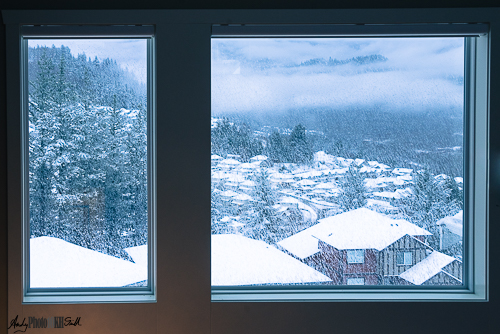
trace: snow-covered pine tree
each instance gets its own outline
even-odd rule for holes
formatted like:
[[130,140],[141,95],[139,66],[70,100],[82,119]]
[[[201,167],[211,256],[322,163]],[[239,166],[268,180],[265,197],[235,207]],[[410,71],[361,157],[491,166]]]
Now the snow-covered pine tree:
[[350,166],[340,183],[342,191],[339,197],[339,203],[343,211],[349,211],[366,206],[366,192],[363,175],[359,173],[356,167]]

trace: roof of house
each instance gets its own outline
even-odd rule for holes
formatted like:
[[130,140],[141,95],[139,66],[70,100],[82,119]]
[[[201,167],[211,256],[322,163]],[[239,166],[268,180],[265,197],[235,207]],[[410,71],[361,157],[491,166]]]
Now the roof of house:
[[324,227],[314,232],[313,236],[326,243],[338,249],[373,249],[382,250],[407,234],[411,236],[422,235],[432,235],[429,232],[415,225],[404,220],[396,220],[384,215],[365,208],[360,208],[339,215],[333,216],[320,220]]
[[463,212],[461,209],[458,213],[453,216],[448,216],[441,219],[435,224],[439,225],[443,225],[447,228],[453,233],[461,237],[462,237],[463,233]]
[[51,288],[66,287],[119,287],[147,280],[147,266],[145,266],[121,259],[73,244],[58,238],[44,236],[30,239],[30,284],[32,288],[53,287]]
[[[443,268],[457,259],[439,252],[433,251],[430,255],[412,267],[401,274],[400,273],[400,277],[416,285],[420,285],[422,284],[442,271]],[[448,275],[450,274],[444,272]]]
[[329,282],[331,279],[308,266],[262,241],[250,239],[240,235],[228,234],[212,235],[211,259],[212,261],[212,285],[226,285],[230,286],[239,285],[272,284],[285,284],[308,283]]
[[310,256],[318,252],[318,239],[338,249],[373,249],[382,250],[407,234],[412,236],[423,235],[431,235],[429,232],[415,225],[403,220],[395,220],[385,215],[364,208],[354,210],[319,220],[319,223],[309,228],[279,242],[279,245],[294,255],[302,259]]

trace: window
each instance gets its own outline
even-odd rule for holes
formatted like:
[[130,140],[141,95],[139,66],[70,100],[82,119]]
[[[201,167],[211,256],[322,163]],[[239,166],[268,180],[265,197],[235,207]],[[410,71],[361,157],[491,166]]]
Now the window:
[[364,278],[348,278],[347,281],[347,285],[364,285],[365,283]]
[[[110,294],[121,301],[128,294],[132,300],[154,300],[153,279],[153,220],[151,208],[154,200],[150,185],[154,182],[151,149],[152,110],[150,96],[152,27],[108,27],[89,34],[89,27],[72,28],[68,31],[63,27],[39,27],[23,26],[24,84],[26,88],[24,104],[24,126],[26,130],[28,158],[24,169],[29,186],[24,197],[30,199],[26,217],[27,256],[25,302],[47,301],[51,293],[63,294],[66,300],[80,300],[83,293],[89,300],[96,289],[108,289]],[[67,263],[79,263],[72,271],[65,268]],[[98,32],[106,32],[110,37],[99,38]]]
[[[333,286],[346,284],[345,275],[371,273],[370,285],[437,286],[467,286],[470,278],[463,273],[463,240],[469,239],[470,219],[463,219],[463,209],[474,211],[469,201],[473,187],[470,176],[478,161],[474,156],[475,147],[470,141],[477,118],[471,89],[479,68],[470,66],[476,55],[487,51],[479,46],[485,41],[486,25],[434,25],[366,26],[318,25],[296,26],[234,24],[229,26],[215,25],[212,29],[212,112],[211,126],[212,192],[212,273],[215,299],[224,286],[240,286],[247,294],[257,293],[258,289],[247,285],[288,285],[287,272],[270,263],[283,263],[283,259],[257,251],[257,245],[300,261],[288,274],[297,284],[313,286],[334,293]],[[251,261],[274,269],[280,275],[257,277],[259,271],[242,269],[236,264]],[[452,219],[458,236],[444,244],[439,226]],[[419,264],[401,272],[392,265],[409,266],[413,264],[413,252],[398,252],[405,245],[415,249]],[[347,264],[367,264],[346,271],[341,257],[345,255]],[[220,258],[222,254],[232,254],[232,259]],[[244,240],[256,247],[242,247]],[[230,250],[232,242],[238,249],[237,253]],[[219,251],[221,243],[227,251]],[[443,275],[453,279],[439,279]]]
[[[173,328],[181,332],[238,332],[237,327],[244,323],[261,328],[277,329],[278,325],[261,325],[285,310],[303,311],[307,321],[321,318],[311,315],[320,309],[326,314],[349,315],[353,308],[364,307],[362,303],[326,303],[337,300],[364,301],[371,300],[426,301],[441,300],[480,301],[488,299],[487,225],[488,203],[489,175],[488,163],[489,145],[489,118],[489,108],[498,109],[498,100],[489,96],[489,75],[494,89],[497,73],[489,70],[490,60],[493,68],[499,58],[493,45],[497,45],[494,22],[498,20],[498,11],[395,11],[286,11],[271,15],[262,12],[160,11],[139,12],[96,12],[55,14],[48,12],[4,12],[4,21],[7,25],[7,71],[9,206],[8,234],[9,264],[9,318],[46,314],[61,307],[43,304],[23,305],[24,278],[23,255],[23,203],[27,203],[20,193],[27,181],[20,172],[22,159],[20,110],[22,101],[20,77],[20,25],[31,24],[38,25],[89,24],[96,28],[109,24],[155,24],[154,50],[152,54],[157,72],[150,78],[155,84],[151,93],[160,92],[151,106],[159,110],[155,115],[158,129],[153,166],[157,166],[158,174],[152,192],[157,194],[157,209],[150,208],[148,212],[157,212],[158,223],[151,227],[159,241],[153,247],[157,250],[155,280],[156,303],[109,303],[110,298],[100,291],[95,291],[105,302],[100,305],[85,304],[85,300],[68,303],[57,297],[48,302],[66,303],[64,309],[78,316],[79,312],[91,332],[155,332]],[[211,75],[211,38],[221,38],[213,24],[235,23],[289,24],[309,29],[306,23],[333,25],[340,24],[375,24],[377,29],[387,28],[385,24],[407,22],[419,23],[428,32],[435,27],[428,22],[491,22],[491,34],[465,38],[464,49],[464,105],[472,111],[464,116],[464,137],[469,154],[464,156],[464,235],[470,236],[464,243],[464,285],[432,288],[428,286],[392,289],[364,286],[344,287],[298,285],[282,287],[275,285],[243,287],[210,286],[210,239],[215,237],[208,232],[210,183],[208,171],[210,131]],[[417,304],[406,304],[403,314],[411,307],[417,317],[428,313],[438,314],[443,305],[429,303],[423,311]],[[380,321],[388,307],[400,310],[392,303],[382,303],[373,312],[375,321]],[[320,235],[327,242],[315,245],[325,248],[332,247],[334,234]],[[243,305],[234,301],[292,301],[296,303],[255,303]],[[240,228],[233,218],[239,215],[228,215],[227,225],[234,229]],[[407,237],[415,243],[425,243],[426,235]],[[295,319],[280,325],[292,332]],[[456,322],[450,317],[450,325],[453,329],[464,322]],[[290,212],[302,209],[289,201]],[[339,317],[340,324],[347,324],[352,318]],[[302,302],[320,300],[325,303],[309,303],[305,308]],[[405,30],[399,24],[403,34],[413,34],[415,30]],[[472,310],[471,303],[463,303],[464,310]],[[372,255],[365,250],[365,265]],[[345,257],[346,249],[366,249],[359,246],[342,249]],[[460,24],[464,31],[471,27],[467,24]],[[150,316],[156,321],[140,321]],[[245,197],[231,200],[243,203]],[[440,23],[441,28],[455,25]],[[371,278],[363,273],[365,278],[367,285]],[[376,30],[381,36],[388,31]],[[423,30],[416,33],[429,37]],[[263,240],[256,240],[262,249]],[[229,74],[238,72],[235,66]],[[311,321],[313,330],[316,323]]]
[[357,263],[359,264],[364,263],[365,255],[365,254],[364,250],[347,250],[347,263],[351,264],[355,264]]
[[412,265],[413,263],[413,259],[412,261],[413,255],[412,257],[412,252],[398,252],[397,255],[397,265]]

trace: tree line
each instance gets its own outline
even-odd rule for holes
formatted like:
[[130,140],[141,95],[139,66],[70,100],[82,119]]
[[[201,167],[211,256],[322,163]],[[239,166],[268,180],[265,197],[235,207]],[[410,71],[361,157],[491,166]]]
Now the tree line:
[[307,163],[312,161],[313,157],[313,150],[310,140],[307,135],[305,127],[301,124],[297,124],[293,129],[290,134],[283,134],[275,130],[268,137],[255,136],[253,131],[245,123],[239,124],[231,122],[228,118],[223,118],[212,128],[211,135],[211,146],[212,154],[216,154],[224,157],[228,154],[232,154],[239,155],[243,161],[248,161],[251,157],[262,154],[266,155],[272,163]]
[[127,71],[120,68],[116,61],[108,58],[101,62],[96,58],[90,61],[84,54],[73,57],[68,47],[40,47],[28,49],[29,105],[29,145],[30,231],[31,237],[44,236],[54,236],[75,244],[116,256],[127,257],[122,248],[147,243],[147,116],[146,93]]

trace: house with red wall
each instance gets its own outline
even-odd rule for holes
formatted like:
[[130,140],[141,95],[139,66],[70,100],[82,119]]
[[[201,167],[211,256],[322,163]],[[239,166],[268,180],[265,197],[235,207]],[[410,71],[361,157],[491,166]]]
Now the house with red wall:
[[[461,262],[451,257],[435,251],[426,243],[426,238],[432,234],[426,230],[404,220],[393,219],[384,215],[365,208],[361,208],[319,220],[319,223],[278,243],[283,250],[331,278],[335,285],[386,285],[390,284],[403,285],[420,285],[438,274],[443,278],[433,280],[438,284],[461,284]],[[442,268],[446,267],[453,268],[453,274],[448,275]],[[432,254],[439,261],[423,261]],[[406,280],[404,273],[420,263],[417,269],[406,274]]]

